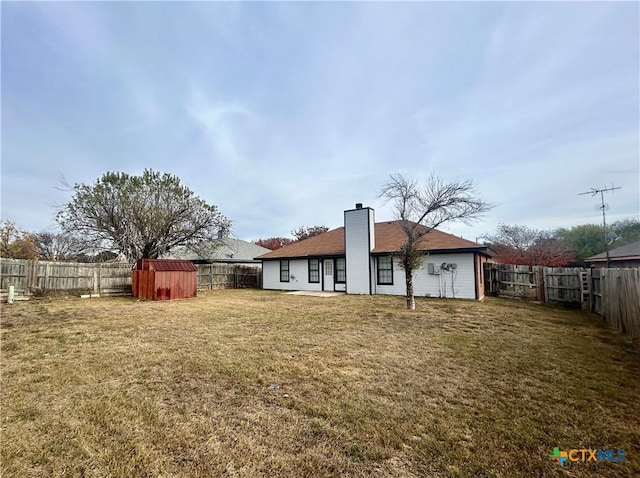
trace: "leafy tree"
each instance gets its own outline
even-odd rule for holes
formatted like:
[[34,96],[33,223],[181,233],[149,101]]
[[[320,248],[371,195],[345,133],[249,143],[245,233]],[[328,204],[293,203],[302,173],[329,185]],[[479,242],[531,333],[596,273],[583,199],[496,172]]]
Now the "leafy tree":
[[[594,224],[584,224],[568,228],[563,228],[557,229],[554,233],[554,237],[563,243],[565,247],[572,251],[575,257],[574,265],[579,266],[584,266],[586,258],[606,251],[605,234],[602,225]],[[612,223],[607,227],[607,231],[615,233],[617,239],[613,240],[609,245],[610,249],[626,244],[640,240],[640,222],[636,219],[623,219]]]
[[326,232],[330,229],[325,226],[314,226],[310,227],[300,226],[297,230],[292,231],[292,235],[296,238],[296,241],[299,241],[313,237]]
[[640,220],[636,219],[624,219],[612,223],[610,227],[615,233],[620,238],[616,240],[616,247],[620,245],[626,244],[640,240]]
[[389,180],[381,189],[379,196],[387,202],[392,201],[397,215],[402,222],[402,228],[406,236],[406,241],[399,250],[400,266],[405,272],[407,309],[415,310],[415,302],[413,284],[413,272],[421,267],[425,254],[419,242],[431,231],[444,224],[455,221],[470,223],[477,219],[494,206],[477,197],[475,185],[470,181],[454,181],[446,183],[433,174],[422,187],[416,180],[409,180],[398,174],[390,176]]
[[563,228],[559,229],[554,232],[554,237],[564,245],[574,256],[574,261],[572,265],[581,266],[585,265],[584,259],[593,255],[598,254],[606,250],[602,225],[590,224],[584,224],[568,228]]
[[275,237],[263,239],[258,239],[253,242],[260,246],[271,250],[275,250],[295,242],[292,238]]
[[64,233],[74,233],[82,237],[86,248],[95,251],[113,250],[121,253],[131,260],[143,258],[157,258],[179,246],[191,246],[203,241],[213,241],[219,232],[230,229],[230,221],[219,212],[216,206],[208,204],[183,185],[176,176],[145,170],[141,176],[133,176],[125,173],[107,172],[93,184],[75,184],[72,188],[73,198],[58,211],[57,219]]
[[505,264],[519,264],[523,265],[557,267],[564,266],[572,262],[573,256],[569,250],[549,232],[539,230],[522,225],[510,225],[500,224],[496,234],[483,237],[491,243],[491,247],[498,253],[496,261]]
[[26,231],[17,228],[13,222],[5,221],[0,227],[0,257],[18,259],[28,259],[32,260],[38,258],[39,252],[37,242],[34,235]]

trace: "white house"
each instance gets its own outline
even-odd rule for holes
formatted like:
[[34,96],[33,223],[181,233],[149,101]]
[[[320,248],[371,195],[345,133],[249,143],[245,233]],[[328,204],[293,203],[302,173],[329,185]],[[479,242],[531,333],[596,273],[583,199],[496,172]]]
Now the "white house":
[[[405,272],[400,268],[397,253],[406,240],[401,221],[375,222],[373,209],[356,204],[356,209],[344,211],[344,226],[256,257],[263,265],[263,289],[323,291],[343,291],[350,294],[381,294],[406,295]],[[414,296],[480,299],[484,297],[483,265],[489,258],[487,247],[437,230],[433,230],[422,238],[419,244],[425,255],[423,266],[414,273]]]

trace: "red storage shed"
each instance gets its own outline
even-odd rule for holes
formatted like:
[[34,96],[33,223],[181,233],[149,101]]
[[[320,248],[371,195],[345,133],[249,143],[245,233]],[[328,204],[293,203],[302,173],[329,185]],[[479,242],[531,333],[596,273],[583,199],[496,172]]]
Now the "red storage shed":
[[145,300],[169,300],[196,297],[197,293],[197,268],[191,261],[181,260],[142,259],[137,261],[132,271],[132,296]]

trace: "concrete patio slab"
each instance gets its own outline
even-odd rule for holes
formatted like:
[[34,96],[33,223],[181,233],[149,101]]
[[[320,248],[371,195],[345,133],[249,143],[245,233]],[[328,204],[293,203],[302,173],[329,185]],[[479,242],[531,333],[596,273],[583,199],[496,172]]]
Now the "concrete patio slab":
[[322,298],[339,296],[346,294],[343,292],[338,292],[316,291],[293,291],[291,292],[286,292],[286,294],[291,295],[298,295],[318,297],[322,297]]

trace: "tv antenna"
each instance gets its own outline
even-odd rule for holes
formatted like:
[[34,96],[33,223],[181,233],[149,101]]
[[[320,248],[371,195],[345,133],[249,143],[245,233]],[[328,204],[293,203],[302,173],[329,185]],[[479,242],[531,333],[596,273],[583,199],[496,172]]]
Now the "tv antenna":
[[604,192],[611,192],[618,189],[621,189],[621,187],[614,187],[613,184],[610,188],[606,188],[601,189],[595,188],[591,188],[591,191],[580,193],[577,195],[585,195],[589,194],[593,197],[600,193],[601,199],[601,205],[596,207],[602,211],[603,223],[604,239],[606,250],[606,265],[609,269],[610,265],[609,244],[614,241],[610,241],[606,229],[606,223],[605,210],[609,207],[604,202]]

